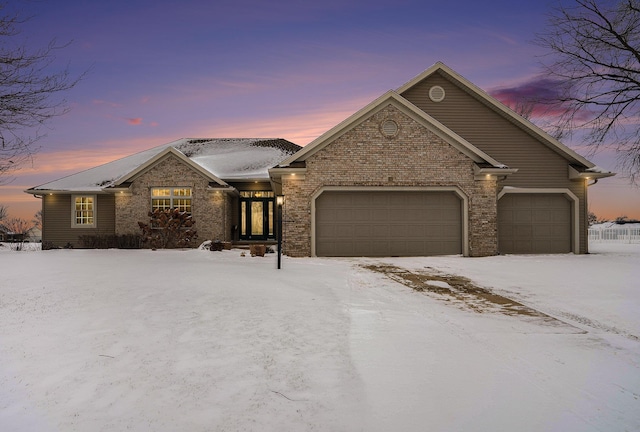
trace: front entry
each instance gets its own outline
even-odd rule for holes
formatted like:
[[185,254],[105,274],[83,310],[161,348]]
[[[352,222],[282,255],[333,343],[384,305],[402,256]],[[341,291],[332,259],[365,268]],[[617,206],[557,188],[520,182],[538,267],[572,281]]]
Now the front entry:
[[273,191],[242,191],[240,198],[240,233],[239,238],[242,240],[263,240],[275,238],[274,223],[274,209],[275,203]]

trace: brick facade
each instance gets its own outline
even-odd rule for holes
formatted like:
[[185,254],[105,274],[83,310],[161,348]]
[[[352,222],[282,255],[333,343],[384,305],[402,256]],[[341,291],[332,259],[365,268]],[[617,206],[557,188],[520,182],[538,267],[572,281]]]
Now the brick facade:
[[[402,112],[394,104],[389,104],[360,123],[308,158],[304,177],[283,176],[283,193],[286,197],[284,235],[285,245],[284,252],[292,257],[310,256],[312,252],[312,198],[324,187],[363,187],[424,188],[454,187],[467,198],[468,252],[470,256],[487,256],[497,254],[497,184],[495,180],[474,180],[474,164],[472,160],[419,123]],[[398,132],[390,138],[382,133],[381,126],[385,120],[393,120],[398,126]]]
[[131,184],[130,193],[124,194],[116,194],[115,206],[116,234],[140,233],[138,221],[148,222],[148,213],[151,209],[151,189],[155,187],[190,187],[192,191],[192,214],[198,234],[198,242],[217,239],[227,241],[231,240],[231,219],[232,215],[231,198],[226,192],[209,190],[209,180],[179,159],[173,155],[169,155],[135,178]]

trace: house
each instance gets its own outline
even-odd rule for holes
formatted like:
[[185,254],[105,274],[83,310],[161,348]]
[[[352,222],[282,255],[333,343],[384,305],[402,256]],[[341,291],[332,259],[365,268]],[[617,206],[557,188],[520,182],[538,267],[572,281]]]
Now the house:
[[274,238],[275,195],[284,196],[284,252],[291,256],[405,256],[456,254],[467,256],[486,256],[501,253],[587,253],[587,188],[598,180],[615,174],[599,168],[518,115],[442,63],[438,63],[396,90],[387,92],[303,148],[282,139],[183,139],[25,191],[42,198],[43,220],[43,241],[56,245],[77,244],[78,234],[125,234],[137,231],[137,222],[146,220],[148,211],[158,208],[176,208],[193,214],[200,239],[262,241]]
[[132,234],[139,233],[138,221],[149,222],[148,212],[157,209],[177,208],[192,214],[200,240],[215,239],[227,241],[275,239],[274,222],[275,197],[269,181],[268,169],[301,148],[284,139],[180,139],[55,181],[31,188],[25,191],[42,199],[42,241],[54,247],[72,246],[81,247],[80,236],[99,236]]
[[513,253],[587,253],[587,189],[600,178],[615,175],[599,168],[509,109],[444,64],[437,63],[396,90],[387,92],[270,170],[274,190],[286,198],[286,223],[284,233],[287,254],[294,256],[396,256],[458,254],[477,256]]

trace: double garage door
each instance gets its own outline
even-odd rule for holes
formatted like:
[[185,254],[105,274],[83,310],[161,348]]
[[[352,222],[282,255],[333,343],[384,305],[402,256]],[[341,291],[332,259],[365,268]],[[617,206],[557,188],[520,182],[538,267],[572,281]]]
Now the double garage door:
[[563,194],[505,194],[498,202],[498,246],[500,254],[572,253],[571,240],[572,242],[571,201]]
[[393,192],[383,191],[326,191],[316,198],[315,238],[316,256],[420,256],[462,254],[462,201],[454,192],[412,191]]

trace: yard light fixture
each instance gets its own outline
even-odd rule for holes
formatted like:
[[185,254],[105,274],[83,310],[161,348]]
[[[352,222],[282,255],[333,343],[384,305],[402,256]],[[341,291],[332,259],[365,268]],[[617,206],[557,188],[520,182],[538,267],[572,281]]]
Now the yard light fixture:
[[278,248],[277,255],[277,269],[281,269],[282,240],[283,212],[284,196],[279,194],[276,198],[277,210],[277,250]]

